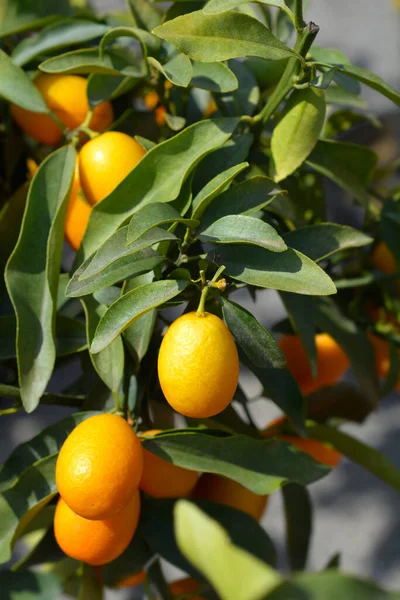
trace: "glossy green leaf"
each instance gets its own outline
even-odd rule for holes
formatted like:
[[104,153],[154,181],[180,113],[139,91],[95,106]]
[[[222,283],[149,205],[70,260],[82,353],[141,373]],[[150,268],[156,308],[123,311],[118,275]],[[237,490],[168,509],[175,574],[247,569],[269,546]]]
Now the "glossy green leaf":
[[310,87],[303,90],[294,90],[287,103],[281,119],[273,131],[271,142],[271,148],[273,160],[273,172],[275,181],[281,181],[293,173],[305,160],[314,148],[321,133],[324,124],[326,105],[323,91]]
[[50,573],[40,573],[28,571],[19,572],[7,571],[2,571],[1,576],[1,587],[4,600],[37,600],[38,597],[42,600],[53,600],[61,595],[62,591],[62,587],[60,579],[54,574]]
[[[58,314],[56,318],[56,324],[55,343],[57,356],[63,356],[84,350],[87,346],[85,328],[84,323],[61,314]],[[10,316],[0,317],[0,359],[12,358],[16,356],[16,349],[15,345],[16,335],[16,321],[14,315]]]
[[312,531],[312,508],[310,496],[306,488],[294,483],[290,483],[282,487],[286,524],[286,548],[290,566],[292,570],[303,570],[306,565],[310,542]]
[[16,64],[22,66],[40,54],[56,50],[76,44],[80,44],[102,36],[109,28],[107,25],[88,20],[80,19],[66,19],[58,23],[52,24],[39,32],[22,40],[13,50],[11,57]]
[[216,590],[221,600],[247,600],[251,598],[263,598],[266,594],[277,586],[281,579],[280,575],[268,565],[241,548],[233,544],[228,533],[218,522],[211,518],[195,505],[186,500],[179,500],[175,506],[174,515],[174,525],[177,544],[184,555],[210,582]]
[[193,73],[192,66],[190,61],[187,56],[179,52],[168,61],[162,65],[159,61],[152,57],[148,58],[148,63],[162,73],[166,79],[175,85],[186,88],[190,83]]
[[76,158],[75,150],[67,146],[51,154],[40,166],[31,184],[24,217],[18,242],[7,264],[5,277],[8,291],[12,301],[17,320],[17,337],[16,342],[19,378],[23,403],[26,410],[30,412],[35,409],[52,373],[55,359],[54,327],[58,280],[64,233],[64,220],[67,209],[67,203],[72,182]]
[[[173,511],[176,504],[176,499],[153,499],[147,498],[142,507],[140,530],[151,549],[176,566],[188,573],[196,579],[200,579],[200,573],[184,558],[176,543],[173,528]],[[206,514],[215,519],[226,529],[234,544],[247,551],[266,563],[275,566],[276,559],[274,547],[271,540],[263,528],[259,525],[257,521],[242,511],[228,506],[206,501],[198,501],[194,500],[193,503],[200,507]]]
[[[214,14],[226,11],[249,2],[249,0],[209,0],[203,9],[206,14]],[[280,8],[285,6],[284,0],[257,0],[262,4],[278,7]]]
[[187,287],[189,282],[183,281],[167,280],[169,281],[158,281],[142,285],[133,289],[112,304],[102,318],[96,330],[96,333],[91,345],[91,353],[97,353],[105,348],[131,324],[138,318],[150,310],[155,308],[163,304],[176,296]]
[[26,2],[26,0],[5,0],[1,3],[0,10],[0,37],[4,37],[27,30],[42,27],[53,21],[62,17],[66,17],[71,16],[72,11],[69,0],[60,0],[55,8],[54,0],[41,0],[41,2]]
[[353,372],[358,381],[363,392],[370,403],[371,409],[375,408],[379,401],[379,393],[376,373],[375,369],[374,352],[371,344],[366,333],[354,321],[347,317],[331,299],[324,298],[319,300],[316,304],[315,320],[321,330],[326,332],[333,337],[342,348],[350,359]]
[[[94,368],[100,377],[111,391],[115,397],[117,394],[123,378],[125,358],[124,349],[122,339],[119,337],[100,352],[94,354],[89,350],[92,363]],[[93,296],[90,295],[81,300],[85,311],[88,344],[90,348],[95,336],[96,329],[103,316],[107,311],[107,307],[97,302]]]
[[193,76],[191,82],[191,86],[207,90],[218,93],[224,93],[233,91],[238,88],[238,81],[235,75],[225,63],[205,63],[195,62],[193,65]]
[[259,219],[250,216],[240,215],[228,215],[217,220],[205,229],[202,230],[201,239],[207,242],[229,244],[245,244],[258,246],[274,252],[281,252],[287,250],[287,246],[281,237],[271,225]]
[[307,427],[308,435],[312,438],[328,442],[334,446],[337,450],[372,473],[377,477],[398,491],[400,491],[400,471],[378,450],[367,445],[347,434],[337,429],[334,429],[325,425],[308,422]]
[[156,27],[161,23],[162,18],[162,14],[160,10],[151,3],[144,0],[128,0],[128,6],[130,9],[132,15],[138,26],[149,31]]
[[237,119],[219,119],[211,121],[204,121],[194,124],[172,138],[156,146],[148,152],[138,164],[118,186],[104,200],[93,207],[83,242],[84,250],[86,257],[91,255],[123,222],[144,205],[159,201],[170,202],[176,199],[186,178],[201,159],[228,140],[237,126]]
[[[201,472],[215,473],[236,481],[255,493],[262,495],[268,494],[277,489],[289,480],[305,485],[315,481],[329,472],[328,468],[285,442],[277,439],[258,439],[239,434],[220,436],[221,431],[206,430],[196,431],[188,430],[184,432],[166,432],[154,437],[145,439],[142,444],[147,450],[176,465]],[[280,373],[280,370],[271,370],[271,373]]]
[[360,82],[377,91],[389,99],[398,106],[400,106],[400,93],[387,83],[380,77],[369,71],[363,68],[354,66],[349,64],[339,67],[338,70],[348,76],[355,79]]
[[92,109],[105,100],[111,100],[124,94],[134,87],[140,80],[140,78],[127,77],[94,73],[89,76],[86,93],[89,101],[89,105]]
[[324,259],[341,250],[360,247],[372,243],[373,239],[364,233],[351,227],[332,223],[324,223],[301,228],[295,230],[287,233],[283,237],[287,244],[306,255],[314,261],[319,261]]
[[32,464],[21,476],[15,484],[9,489],[4,491],[0,496],[0,565],[11,559],[12,548],[18,531],[22,530],[39,511],[56,495],[57,491],[55,480],[55,467],[57,456],[53,454]]
[[24,71],[0,48],[0,69],[1,73],[0,84],[0,96],[12,103],[36,113],[47,113],[48,109],[45,102],[40,93]]
[[221,14],[208,15],[201,11],[196,11],[187,15],[183,15],[165,23],[153,29],[154,34],[176,46],[179,50],[194,60],[201,62],[218,62],[238,57],[255,56],[272,60],[277,60],[288,57],[297,57],[298,55],[279,40],[273,36],[269,30],[257,20],[244,14],[232,11]]
[[[157,311],[154,309],[148,311],[138,318],[128,327],[123,331],[123,338],[135,361],[141,362],[148,349],[156,321]],[[126,281],[124,288],[124,294],[128,293],[141,285],[150,283],[154,277],[154,273],[148,273]]]
[[286,582],[278,586],[272,593],[267,596],[268,600],[287,600],[290,598],[296,599],[329,600],[336,600],[339,598],[348,598],[352,600],[399,600],[399,595],[394,592],[386,592],[379,588],[369,581],[364,581],[353,576],[346,574],[339,573],[336,568],[318,573],[311,573],[297,574],[290,582]]
[[233,59],[228,62],[229,67],[237,78],[238,82],[238,88],[231,93],[216,97],[217,104],[222,113],[231,116],[253,115],[260,101],[260,91],[255,77],[249,68],[240,60]]
[[303,295],[286,292],[281,292],[281,297],[287,311],[294,331],[299,337],[306,353],[313,376],[317,377],[317,351],[315,339],[316,330],[315,321],[314,299]]
[[132,277],[151,271],[163,262],[166,258],[149,248],[133,254],[129,253],[124,253],[122,257],[108,266],[102,269],[90,277],[80,280],[80,278],[84,273],[86,268],[90,266],[91,262],[95,259],[95,255],[84,262],[74,274],[67,287],[66,292],[67,296],[72,297],[80,297],[101,290],[126,279]]
[[190,228],[194,228],[199,225],[199,221],[192,219],[183,218],[176,209],[169,204],[159,202],[155,202],[145,206],[137,211],[133,216],[129,224],[126,236],[126,244],[129,245],[135,242],[154,227],[167,224],[178,223],[182,223]]
[[193,200],[193,210],[192,217],[195,219],[200,219],[211,202],[219,195],[228,188],[235,177],[249,166],[249,163],[245,162],[230,168],[215,176],[196,196]]
[[297,250],[289,249],[283,252],[271,252],[262,248],[248,247],[241,245],[226,245],[220,244],[218,248],[218,262],[226,267],[226,273],[233,278],[251,285],[309,295],[328,295],[336,293],[335,285],[328,275],[315,263]]
[[168,231],[158,227],[154,227],[145,231],[136,238],[134,242],[127,246],[128,225],[118,230],[104,242],[96,252],[93,257],[79,277],[79,281],[84,281],[100,273],[104,270],[108,270],[112,265],[117,266],[120,260],[130,256],[134,262],[136,254],[147,248],[157,244],[163,241],[176,241],[177,239],[175,235]]
[[212,198],[201,219],[200,231],[201,233],[218,220],[224,217],[234,215],[250,215],[269,204],[282,191],[271,179],[261,176],[255,176],[229,188],[221,194]]
[[320,140],[313,151],[307,159],[307,164],[321,174],[326,176],[349,193],[362,203],[367,204],[369,200],[369,196],[367,190],[377,159],[376,154],[367,147],[349,143],[326,140]]
[[132,56],[130,56],[126,49],[118,48],[107,49],[101,58],[97,48],[82,49],[71,51],[66,53],[49,59],[40,64],[39,67],[42,71],[52,74],[87,74],[96,73],[114,75],[122,75],[137,78],[146,76],[146,70],[143,66],[134,63]]
[[238,344],[243,350],[249,359],[257,366],[263,368],[271,367],[276,368],[283,368],[286,364],[286,360],[282,352],[272,336],[257,320],[252,314],[241,306],[220,296],[220,300],[222,304],[224,320]]
[[22,474],[36,462],[50,455],[56,454],[60,449],[65,440],[75,427],[81,422],[87,418],[96,414],[95,412],[80,412],[69,416],[45,428],[30,440],[16,447],[1,467],[0,472],[0,491],[2,492],[15,484]]

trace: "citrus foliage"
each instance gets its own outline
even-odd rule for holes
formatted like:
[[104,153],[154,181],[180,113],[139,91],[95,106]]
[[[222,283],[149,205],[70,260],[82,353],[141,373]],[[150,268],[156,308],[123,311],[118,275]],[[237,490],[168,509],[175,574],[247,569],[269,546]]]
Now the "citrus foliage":
[[[384,456],[339,430],[337,420],[361,422],[390,390],[399,389],[399,337],[400,189],[391,187],[390,176],[397,166],[377,167],[377,156],[370,148],[341,139],[352,126],[366,119],[360,82],[400,105],[400,94],[375,74],[352,64],[339,50],[327,50],[314,44],[319,26],[303,21],[302,0],[175,2],[165,12],[146,0],[129,0],[127,12],[96,16],[79,2],[36,3],[7,0],[3,8],[0,29],[0,87],[2,126],[0,238],[0,356],[9,379],[0,385],[5,415],[47,404],[71,407],[71,414],[16,448],[0,470],[0,563],[12,560],[15,542],[22,538],[29,550],[11,569],[0,572],[1,590],[9,598],[54,598],[63,590],[80,598],[101,599],[104,586],[143,585],[164,599],[181,596],[243,600],[336,597],[372,599],[399,597],[333,569],[312,575],[304,574],[312,526],[312,507],[306,486],[328,474],[345,454],[400,492],[400,473]],[[277,572],[273,542],[258,523],[271,494],[282,488],[286,516],[288,561],[296,573],[287,581]],[[264,429],[253,422],[251,404],[238,381],[239,362],[261,382],[263,400],[273,402],[286,416]],[[265,299],[265,289],[278,291],[288,315],[270,333],[242,303],[239,289],[246,289],[253,300]],[[325,179],[335,184],[335,194],[363,207],[360,229],[326,221]],[[51,394],[58,369],[74,358],[81,377]],[[191,576],[168,587],[160,567],[161,556]],[[338,382],[350,365],[355,383]]]

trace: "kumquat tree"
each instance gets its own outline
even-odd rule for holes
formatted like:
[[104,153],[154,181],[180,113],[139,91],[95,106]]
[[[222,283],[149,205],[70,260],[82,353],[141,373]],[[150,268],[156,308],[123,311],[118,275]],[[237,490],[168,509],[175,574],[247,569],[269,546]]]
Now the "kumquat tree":
[[[383,164],[373,150],[344,136],[361,122],[371,120],[361,93],[366,85],[400,106],[400,94],[377,75],[350,62],[340,49],[321,48],[311,6],[300,0],[177,0],[167,5],[147,0],[129,0],[125,13],[111,9],[101,17],[78,0],[4,1],[0,8],[0,258],[2,269],[0,284],[0,428],[17,427],[22,414],[58,409],[62,417],[12,449],[0,469],[0,597],[9,600],[72,598],[99,600],[109,595],[156,600],[378,600],[400,598],[398,594],[342,570],[332,551],[317,573],[306,565],[314,514],[308,486],[327,476],[345,456],[400,492],[400,471],[381,453],[343,430],[344,423],[362,423],[388,393],[400,389],[400,189],[395,177],[398,164]],[[260,522],[272,494],[283,497],[288,569],[278,568],[275,542]],[[327,181],[335,199],[362,215],[359,226],[327,219]],[[254,315],[251,306],[268,307],[271,293],[282,301],[287,315],[268,330]],[[242,375],[251,373],[260,386],[259,405],[276,407],[276,420],[255,418],[253,401]],[[170,564],[184,572],[177,580],[167,576]]]

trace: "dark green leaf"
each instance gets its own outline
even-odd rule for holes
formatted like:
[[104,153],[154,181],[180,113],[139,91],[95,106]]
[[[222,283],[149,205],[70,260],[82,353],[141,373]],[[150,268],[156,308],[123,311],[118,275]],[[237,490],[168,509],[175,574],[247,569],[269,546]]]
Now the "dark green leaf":
[[314,261],[319,261],[325,259],[338,251],[353,248],[360,247],[372,243],[373,239],[364,233],[351,227],[332,223],[323,223],[302,228],[289,232],[283,236],[284,239],[289,246],[305,254]]
[[196,11],[187,15],[182,15],[155,28],[153,33],[173,44],[181,51],[194,60],[201,62],[218,62],[238,57],[251,56],[257,56],[271,60],[277,60],[288,57],[297,57],[298,55],[279,40],[273,36],[269,30],[257,20],[244,14],[232,11],[221,14],[208,15],[201,11]]
[[97,413],[94,412],[80,412],[67,417],[45,428],[38,434],[30,440],[16,447],[2,466],[0,470],[0,491],[2,492],[15,484],[24,471],[30,467],[36,462],[50,455],[56,454],[60,449],[65,440],[75,427],[81,422],[87,418]]
[[323,422],[334,418],[361,423],[370,412],[372,408],[371,403],[364,393],[357,387],[353,384],[342,381],[335,385],[322,388],[311,395],[307,399],[307,414],[310,419],[320,422]]
[[271,148],[273,160],[272,169],[275,181],[281,181],[293,173],[306,159],[314,148],[321,133],[324,124],[326,105],[323,91],[310,87],[303,90],[294,90],[287,103],[281,119],[273,131],[271,142]]
[[238,88],[238,81],[234,73],[230,70],[228,66],[223,63],[201,63],[195,62],[193,65],[193,77],[191,81],[191,86],[208,90],[212,92],[224,93],[233,91]]
[[137,84],[140,80],[140,78],[127,77],[94,73],[89,76],[87,88],[86,92],[90,107],[93,108],[105,100],[111,100],[124,94]]
[[94,339],[91,345],[91,352],[97,353],[105,348],[130,325],[138,318],[150,310],[155,308],[163,304],[176,296],[187,287],[189,281],[181,281],[170,280],[166,281],[158,281],[142,285],[125,294],[109,307],[98,325]]
[[[244,4],[248,4],[250,0],[209,0],[203,9],[206,14],[213,14],[223,12]],[[284,0],[256,0],[263,4],[271,6],[280,7],[286,6]]]
[[54,0],[42,0],[39,2],[26,2],[26,0],[6,0],[1,3],[0,12],[0,37],[4,37],[27,30],[42,27],[53,21],[62,17],[71,16],[72,12],[69,0],[60,0],[55,8]]
[[1,73],[0,84],[0,97],[4,98],[9,102],[36,113],[47,113],[48,109],[46,104],[40,93],[24,71],[14,63],[12,59],[0,48],[0,69]]
[[264,368],[270,367],[277,368],[282,368],[286,365],[286,361],[282,352],[272,336],[256,319],[252,314],[242,307],[235,303],[227,300],[221,295],[220,300],[222,304],[224,320],[236,340],[248,357],[256,366]]
[[230,168],[215,176],[196,196],[193,201],[193,212],[192,217],[199,220],[211,202],[220,194],[228,188],[235,177],[241,172],[249,166],[249,163],[244,162]]
[[369,200],[369,196],[367,190],[377,159],[376,154],[366,147],[360,146],[356,144],[326,140],[320,140],[311,154],[308,158],[307,162],[313,169],[329,178],[362,203],[367,204]]
[[17,336],[16,343],[20,388],[25,409],[29,412],[35,409],[52,373],[55,359],[54,327],[59,271],[63,241],[64,219],[76,161],[76,153],[72,147],[64,147],[50,155],[40,166],[31,184],[19,239],[6,267],[6,282],[17,320]]
[[400,231],[400,203],[394,200],[388,199],[384,202],[381,215],[380,230],[381,228],[382,238],[394,256],[397,264],[399,265],[400,251],[400,241],[399,237]]
[[66,294],[71,297],[80,297],[103,289],[125,279],[139,275],[150,271],[163,262],[165,258],[150,248],[139,252],[135,252],[133,256],[129,253],[125,253],[118,261],[114,262],[91,277],[80,280],[81,276],[94,258],[94,256],[85,261],[81,266],[74,274],[66,290]]
[[152,57],[148,58],[148,63],[162,73],[166,79],[175,85],[186,88],[190,83],[193,73],[192,66],[190,61],[187,56],[179,52],[178,52],[167,62],[162,65],[159,61]]
[[228,61],[229,67],[237,78],[238,82],[238,89],[229,94],[225,94],[221,96],[216,96],[216,100],[219,107],[223,114],[232,116],[253,115],[256,109],[260,99],[260,91],[255,77],[251,71],[242,61],[236,59]]
[[271,225],[259,219],[250,216],[240,215],[228,215],[217,220],[205,229],[203,229],[200,237],[203,241],[216,243],[231,244],[245,244],[258,246],[274,252],[281,252],[288,249],[282,238]]
[[[136,360],[140,363],[148,349],[156,320],[157,312],[156,310],[150,310],[134,321],[123,333],[124,340]],[[129,280],[124,287],[124,294],[128,293],[141,285],[151,283],[154,273],[149,273]]]
[[306,296],[298,294],[294,294],[287,292],[282,292],[280,295],[287,311],[294,331],[299,337],[303,346],[310,364],[311,372],[315,378],[317,374],[317,350],[315,340],[316,329],[314,321],[314,300]]
[[[289,480],[305,485],[317,480],[328,472],[328,468],[320,463],[316,463],[312,458],[279,439],[261,440],[238,434],[220,437],[211,430],[198,432],[188,430],[183,433],[168,432],[143,441],[144,447],[167,461],[182,467],[202,472],[210,472],[225,476],[241,484],[256,494],[265,495],[277,489]],[[271,373],[280,372],[271,369]]]
[[199,225],[199,221],[192,219],[182,218],[178,211],[169,204],[157,202],[155,202],[142,208],[135,213],[130,221],[126,237],[126,245],[131,244],[137,241],[144,234],[154,227],[167,224],[176,223],[183,223],[188,227],[193,228]]
[[66,53],[49,59],[40,64],[40,69],[46,73],[57,74],[61,73],[66,74],[89,74],[94,73],[114,75],[122,75],[137,78],[146,76],[146,70],[143,65],[135,64],[132,58],[129,54],[126,49],[116,48],[106,50],[101,58],[97,48],[82,49],[71,51]]
[[338,70],[348,76],[374,89],[388,98],[398,106],[400,106],[400,95],[398,91],[385,82],[382,78],[363,68],[354,66],[349,64],[339,67]]
[[172,138],[156,146],[148,152],[138,164],[109,196],[93,207],[83,242],[86,257],[92,254],[123,222],[144,205],[159,201],[170,202],[176,199],[186,178],[201,159],[228,140],[237,126],[237,119],[219,119],[211,121],[205,121],[194,124]]
[[162,14],[157,7],[153,6],[153,4],[144,0],[128,0],[128,5],[130,9],[132,15],[138,26],[147,30],[150,31],[154,28],[161,23],[162,18]]
[[84,563],[83,562],[82,570],[82,574],[80,578],[80,584],[79,591],[78,600],[103,600],[103,584],[100,578],[95,573],[92,567]]
[[328,295],[336,293],[336,289],[332,280],[318,265],[296,250],[290,249],[283,252],[271,252],[262,248],[248,247],[241,245],[226,245],[220,244],[218,248],[218,256],[214,255],[220,264],[225,265],[227,275],[251,285],[309,295]]
[[20,572],[6,571],[2,571],[1,576],[1,589],[4,600],[36,600],[40,597],[40,600],[53,600],[61,595],[62,590],[61,581],[55,574],[49,573],[39,573],[27,571]]
[[377,477],[398,491],[400,491],[400,471],[382,454],[377,450],[343,432],[325,425],[308,422],[307,427],[308,435],[314,439],[329,442],[337,450],[372,473]]
[[[100,377],[116,397],[123,378],[125,357],[122,339],[118,337],[98,354],[94,354],[89,350],[92,363],[94,368]],[[89,295],[82,302],[85,312],[88,344],[90,348],[94,338],[96,329],[101,319],[107,310],[107,307],[96,301],[94,297]]]
[[25,183],[12,195],[7,203],[3,207],[0,212],[0,297],[4,298],[6,294],[5,290],[4,275],[5,267],[8,259],[17,242],[25,208],[29,185],[28,183]]
[[[139,529],[135,534],[132,540],[124,552],[116,559],[102,567],[102,572],[104,584],[108,587],[116,587],[123,579],[140,571],[147,565],[154,555],[143,538],[141,524]],[[143,508],[141,510],[141,520],[142,522]]]
[[290,566],[292,570],[303,570],[306,565],[312,531],[312,508],[310,496],[306,488],[294,483],[290,483],[282,488],[284,503],[286,522],[286,547]]
[[58,23],[53,24],[43,29],[39,32],[22,40],[13,50],[11,57],[16,64],[21,66],[27,63],[33,58],[43,53],[56,50],[76,44],[80,44],[101,36],[110,28],[103,24],[88,20],[79,19],[73,20],[66,19]]
[[[44,393],[40,399],[40,404],[51,405],[70,406],[74,407],[81,406],[87,397],[80,395],[64,394]],[[17,387],[0,383],[0,396],[10,398],[21,401],[21,396],[20,389]]]
[[250,214],[256,212],[271,202],[282,191],[271,179],[261,176],[255,176],[240,183],[230,188],[219,195],[212,198],[209,205],[202,216],[200,229],[201,233],[216,221],[224,217],[232,215]]

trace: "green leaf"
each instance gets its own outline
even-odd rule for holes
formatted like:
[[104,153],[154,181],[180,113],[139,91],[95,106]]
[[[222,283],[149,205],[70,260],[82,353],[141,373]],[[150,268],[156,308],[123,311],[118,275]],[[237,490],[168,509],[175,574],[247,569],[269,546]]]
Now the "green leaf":
[[341,381],[335,385],[321,388],[307,398],[307,414],[310,419],[320,422],[324,422],[335,418],[348,421],[353,421],[361,424],[367,416],[371,413],[371,403],[365,393],[353,384]]
[[282,190],[269,178],[262,176],[254,176],[230,188],[217,196],[213,195],[208,206],[201,219],[200,231],[201,233],[216,221],[226,216],[246,214],[247,215],[256,212],[271,202]]
[[15,484],[22,474],[36,462],[50,455],[56,454],[60,449],[65,440],[75,427],[87,418],[98,413],[94,412],[80,412],[69,416],[45,428],[38,434],[30,440],[16,447],[2,466],[0,470],[0,491],[2,492]]
[[324,223],[301,228],[287,233],[283,237],[287,244],[306,255],[314,261],[320,261],[330,256],[336,252],[347,249],[360,247],[372,243],[373,239],[364,233],[351,227],[332,223]]
[[[201,575],[184,557],[176,544],[173,528],[173,511],[176,504],[176,499],[155,499],[147,498],[142,507],[141,514],[140,532],[152,550],[179,568],[187,572],[196,579],[200,579]],[[265,531],[256,520],[240,510],[228,506],[206,501],[197,501],[192,502],[198,506],[207,514],[218,521],[227,531],[234,544],[247,551],[266,563],[275,566],[276,559],[274,547],[271,540]]]
[[84,563],[82,568],[83,572],[80,578],[80,582],[78,600],[103,600],[103,584],[100,578],[95,573],[92,567]]
[[298,294],[294,294],[287,292],[281,292],[281,297],[289,316],[294,331],[299,337],[306,353],[310,366],[313,377],[317,377],[317,351],[315,339],[316,329],[314,320],[315,314],[315,310],[314,299]]
[[70,297],[80,297],[106,288],[120,281],[151,271],[163,262],[166,258],[149,248],[139,252],[135,251],[133,255],[129,252],[125,252],[121,258],[102,269],[92,276],[85,279],[79,280],[84,273],[86,268],[90,266],[91,262],[95,259],[95,254],[84,262],[74,274],[67,287],[66,291],[66,295]]
[[126,236],[126,244],[129,245],[137,241],[144,234],[154,227],[167,224],[178,223],[182,223],[190,228],[194,228],[199,225],[199,221],[192,219],[183,218],[176,209],[167,203],[154,202],[143,207],[134,214],[129,224]]
[[96,73],[114,75],[122,75],[137,78],[144,77],[147,71],[143,64],[136,65],[126,49],[118,48],[107,49],[101,58],[97,48],[85,48],[76,50],[48,59],[39,65],[40,70],[52,74],[87,74]]
[[93,207],[83,242],[84,251],[86,256],[91,255],[120,225],[142,206],[155,202],[171,202],[177,198],[185,180],[201,159],[228,140],[237,126],[237,119],[217,119],[212,121],[204,121],[194,124],[172,138],[159,144],[149,151],[137,165],[109,196]]
[[150,310],[155,308],[163,304],[176,296],[187,287],[189,282],[169,280],[170,281],[158,281],[142,285],[132,290],[113,303],[101,319],[96,331],[96,333],[91,345],[91,353],[97,353],[105,348],[130,325],[138,318]]
[[229,301],[222,296],[219,297],[222,304],[224,320],[238,344],[243,350],[249,359],[257,366],[263,368],[273,367],[279,369],[285,367],[286,361],[282,352],[272,336],[257,320],[252,314],[242,307],[235,303]]
[[336,293],[335,285],[328,275],[315,263],[297,250],[289,249],[283,252],[271,252],[262,248],[248,247],[241,245],[225,245],[221,244],[218,248],[218,263],[226,266],[226,273],[233,278],[251,285],[309,295],[328,295]]
[[[181,432],[166,432],[151,438],[144,439],[142,446],[165,460],[182,467],[201,472],[215,473],[236,481],[254,493],[262,495],[271,493],[290,480],[305,485],[315,481],[329,472],[328,468],[287,443],[277,439],[258,439],[239,434],[219,436],[220,431],[206,430],[197,431],[189,430]],[[280,370],[271,370],[270,373],[280,373]]]
[[260,91],[255,77],[251,71],[242,61],[236,59],[228,61],[229,67],[237,78],[238,82],[238,89],[229,94],[225,94],[221,96],[216,97],[217,104],[223,114],[231,116],[253,115],[256,109],[260,99]]
[[399,202],[391,199],[386,199],[383,205],[381,216],[380,227],[382,238],[395,258],[397,264],[399,263],[400,253],[400,243],[399,239],[400,227],[400,207]]
[[374,352],[371,344],[366,333],[352,320],[344,315],[335,303],[330,299],[325,298],[318,301],[316,305],[315,319],[317,324],[321,330],[326,332],[333,337],[346,353],[351,362],[353,372],[359,383],[362,390],[370,403],[371,409],[375,409],[379,401],[379,394],[377,378],[375,369]]
[[40,93],[24,71],[0,48],[0,69],[1,73],[0,84],[0,97],[4,98],[9,102],[36,113],[47,113],[48,109],[45,102]]
[[175,235],[168,231],[158,227],[154,227],[145,231],[137,237],[133,243],[127,246],[128,225],[118,230],[104,242],[96,252],[85,269],[79,276],[79,281],[82,282],[99,274],[104,270],[108,270],[112,265],[117,266],[120,260],[130,256],[134,262],[136,254],[149,247],[164,241],[176,241],[177,239]]
[[72,12],[69,0],[60,0],[55,8],[54,0],[43,0],[34,3],[23,0],[5,0],[0,7],[0,37],[4,37],[28,30],[42,27],[50,22],[63,17],[71,16]]
[[177,52],[167,63],[162,64],[153,57],[148,57],[148,63],[162,73],[166,79],[175,85],[186,88],[190,83],[193,73],[192,66],[190,61],[187,56],[179,52]]
[[[138,318],[128,327],[123,331],[123,338],[135,361],[140,363],[148,349],[155,324],[157,315],[157,311],[153,309],[148,311]],[[150,283],[155,275],[152,272],[147,274],[128,280],[124,287],[124,294],[128,293],[141,285]]]
[[55,467],[57,455],[55,454],[33,463],[21,476],[11,488],[3,492],[0,496],[0,565],[11,559],[13,545],[16,537],[41,509],[56,495],[57,491],[55,480]]
[[333,569],[319,573],[312,573],[296,574],[290,582],[286,582],[277,587],[272,593],[267,596],[268,600],[281,600],[311,598],[314,600],[336,600],[339,598],[344,598],[354,600],[392,600],[399,599],[399,595],[395,593],[386,592],[376,586],[372,583],[358,579],[353,576],[339,573],[337,569]]
[[[248,4],[250,0],[209,0],[203,9],[206,14],[214,14],[226,11],[236,7],[244,4]],[[256,0],[260,3],[266,5],[278,7],[280,8],[285,6],[284,0]]]
[[[94,368],[100,377],[111,391],[115,397],[117,394],[123,378],[125,357],[122,339],[119,337],[100,352],[94,354],[89,350],[91,360]],[[103,316],[107,311],[107,307],[96,301],[94,297],[90,295],[81,300],[85,311],[88,344],[90,348],[95,336],[96,329]]]
[[312,508],[310,496],[306,488],[294,483],[290,483],[282,488],[285,512],[286,524],[286,547],[291,570],[303,570],[306,565],[312,531]]
[[238,88],[238,81],[235,75],[225,63],[203,63],[195,62],[193,65],[193,76],[191,82],[190,81],[191,86],[207,90],[218,93],[224,93],[233,91]]
[[175,534],[178,546],[184,555],[211,583],[218,593],[222,600],[247,600],[251,598],[262,598],[280,583],[281,577],[277,572],[248,552],[233,544],[226,530],[216,521],[200,510],[196,505],[185,500],[178,500],[174,510],[174,518]]
[[272,60],[277,60],[288,57],[295,57],[299,58],[297,54],[273,36],[269,30],[257,20],[244,14],[232,11],[221,14],[208,15],[201,11],[196,11],[187,15],[183,15],[154,28],[153,33],[159,37],[173,44],[182,52],[194,60],[201,62],[218,62],[238,57],[255,56]]
[[145,0],[128,0],[128,6],[134,19],[139,27],[146,29],[150,31],[154,28],[161,23],[162,18],[162,14],[160,10],[151,3]]
[[[154,555],[146,543],[142,535],[141,524],[132,540],[126,549],[119,557],[102,567],[102,572],[104,585],[108,587],[117,587],[120,582],[125,578],[139,572],[147,565]],[[141,508],[141,521],[142,523],[143,506]]]
[[4,276],[6,264],[17,242],[24,213],[29,186],[28,182],[19,187],[16,191],[3,206],[0,212],[0,298],[4,298],[7,294],[5,288]]
[[398,491],[400,491],[400,471],[382,454],[377,450],[363,443],[338,429],[334,429],[325,425],[307,422],[307,431],[309,436],[314,439],[329,442],[337,450],[353,461],[357,463],[386,483]]
[[59,271],[64,233],[64,222],[76,161],[76,154],[73,148],[67,146],[51,154],[40,166],[31,184],[19,239],[7,264],[5,276],[7,287],[17,319],[17,336],[16,343],[19,379],[24,407],[29,413],[35,409],[52,373],[55,359],[54,327]]
[[273,160],[272,169],[275,181],[279,182],[293,173],[307,158],[315,146],[323,128],[326,108],[324,95],[323,91],[310,87],[304,90],[294,90],[287,103],[281,119],[273,131],[271,142],[271,148]]
[[165,113],[165,120],[166,124],[172,131],[176,132],[181,130],[185,127],[186,123],[186,118],[175,115],[172,115],[168,113]]
[[217,175],[207,184],[202,189],[193,200],[193,210],[192,217],[195,219],[200,219],[211,202],[219,195],[228,188],[235,177],[249,166],[249,163],[245,162],[229,168]]
[[362,203],[367,204],[369,200],[367,188],[377,161],[377,157],[375,153],[366,147],[360,146],[356,144],[326,140],[320,140],[313,151],[308,158],[307,164],[321,174],[326,176],[353,196]]
[[338,70],[348,76],[355,79],[360,82],[377,91],[381,94],[389,99],[398,106],[400,106],[400,95],[398,91],[385,82],[382,78],[363,68],[354,66],[346,63],[344,66],[339,66]]
[[12,52],[11,57],[15,64],[22,66],[40,54],[56,50],[76,44],[80,44],[102,36],[109,28],[107,25],[88,20],[80,19],[66,19],[58,23],[52,24],[33,35],[24,39],[16,46]]
[[343,88],[338,86],[330,85],[328,89],[325,90],[325,95],[326,103],[341,106],[358,108],[359,109],[366,109],[368,105],[364,99],[357,96],[349,92]]
[[115,99],[124,94],[134,87],[140,80],[140,78],[127,77],[121,76],[92,73],[89,77],[86,92],[88,98],[89,106],[94,108],[103,101]]
[[2,571],[1,576],[1,588],[5,600],[36,600],[40,597],[41,600],[53,600],[62,594],[62,587],[60,579],[54,574],[50,573],[41,573],[26,571],[20,571],[16,572],[10,571]]
[[272,226],[260,219],[249,216],[241,215],[228,215],[217,220],[201,232],[201,239],[206,242],[229,244],[245,244],[258,246],[274,252],[281,252],[287,250],[287,246],[281,237]]
[[[55,405],[76,407],[82,405],[86,399],[86,397],[82,395],[61,394],[45,393],[40,397],[40,404],[49,405]],[[0,383],[0,392],[1,396],[21,401],[21,396],[20,389],[17,387]]]

